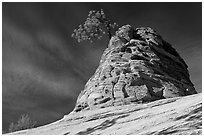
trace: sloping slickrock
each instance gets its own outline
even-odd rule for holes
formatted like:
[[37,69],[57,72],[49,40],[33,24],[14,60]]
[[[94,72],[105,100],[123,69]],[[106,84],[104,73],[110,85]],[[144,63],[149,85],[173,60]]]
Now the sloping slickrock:
[[11,134],[17,135],[24,134],[41,134],[70,135],[128,135],[134,134],[147,135],[202,135],[202,97],[201,93],[199,94],[191,95],[183,97],[179,97],[164,99],[159,100],[144,104],[131,104],[120,106],[111,106],[107,108],[103,108],[99,109],[81,111],[77,113],[72,113],[66,116],[62,119],[54,123],[45,126],[27,130],[19,131]]
[[84,89],[78,97],[76,105],[74,112],[78,112],[84,110],[108,107],[109,106],[115,106],[134,103],[140,103],[149,102],[160,99],[183,96],[194,94],[196,93],[194,87],[189,78],[189,75],[186,64],[176,51],[170,44],[163,40],[161,36],[152,29],[147,27],[147,28],[142,27],[142,28],[133,29],[130,25],[126,25],[121,27],[111,39],[109,43],[108,47],[104,52],[101,58],[99,66],[93,76],[89,80],[86,84]]

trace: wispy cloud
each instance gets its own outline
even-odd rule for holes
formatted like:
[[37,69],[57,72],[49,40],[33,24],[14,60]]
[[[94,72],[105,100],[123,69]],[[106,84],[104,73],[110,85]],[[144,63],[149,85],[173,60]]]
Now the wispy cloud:
[[3,3],[3,17],[2,28],[3,42],[2,46],[3,88],[2,92],[3,100],[3,128],[5,131],[8,126],[9,122],[16,120],[21,113],[29,113],[35,120],[40,121],[40,124],[53,121],[61,117],[72,110],[78,94],[83,89],[86,82],[94,72],[98,65],[103,51],[107,46],[108,42],[105,38],[93,44],[86,43],[78,44],[73,41],[70,36],[73,29],[85,20],[89,10],[103,9],[108,14],[109,18],[117,22],[121,25],[126,24],[130,24],[135,27],[145,26],[149,26],[155,29],[169,42],[175,47],[188,64],[191,78],[197,90],[201,92],[201,46],[201,30],[202,22],[201,9],[201,4],[189,3],[111,3]]

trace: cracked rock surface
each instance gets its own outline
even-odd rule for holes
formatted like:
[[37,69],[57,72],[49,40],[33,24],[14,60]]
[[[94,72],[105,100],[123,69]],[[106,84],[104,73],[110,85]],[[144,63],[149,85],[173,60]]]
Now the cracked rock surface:
[[93,76],[89,80],[86,84],[84,89],[78,97],[76,105],[74,112],[78,112],[84,110],[102,108],[110,106],[115,106],[128,104],[135,103],[140,103],[149,102],[161,99],[168,98],[190,95],[196,93],[193,85],[189,78],[189,75],[186,64],[176,51],[170,44],[163,40],[161,36],[152,29],[147,27],[133,29],[130,25],[126,25],[121,27],[111,39],[109,43],[108,47],[104,52],[101,58],[99,66]]

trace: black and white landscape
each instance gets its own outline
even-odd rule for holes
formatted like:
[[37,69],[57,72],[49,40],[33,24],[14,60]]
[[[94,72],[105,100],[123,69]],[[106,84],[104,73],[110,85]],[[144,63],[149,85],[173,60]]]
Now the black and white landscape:
[[[122,2],[114,3],[57,3],[24,3],[2,2],[2,129],[2,133],[8,133],[12,122],[15,124],[21,116],[25,114],[35,123],[33,127],[45,126],[15,133],[18,134],[120,134],[201,134],[202,128],[201,112],[202,104],[201,100],[202,82],[202,3],[137,3],[139,2],[129,3]],[[88,13],[93,10],[100,11],[102,8],[107,18],[118,24],[118,29],[111,31],[111,35],[104,35],[100,40],[77,42],[77,40],[71,37],[73,31],[86,21]],[[46,125],[58,120],[59,121],[50,125]],[[142,125],[136,125],[139,121]],[[51,128],[55,128],[52,133]]]

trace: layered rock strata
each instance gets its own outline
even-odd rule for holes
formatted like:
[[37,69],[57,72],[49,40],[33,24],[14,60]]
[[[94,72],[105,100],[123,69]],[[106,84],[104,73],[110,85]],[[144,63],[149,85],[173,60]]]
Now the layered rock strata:
[[170,44],[163,40],[161,36],[152,29],[147,27],[133,29],[130,25],[126,25],[121,27],[111,39],[109,43],[108,47],[104,52],[101,58],[99,66],[96,71],[94,75],[90,78],[86,84],[84,89],[78,97],[74,112],[91,109],[122,105],[134,103],[143,103],[153,101],[160,99],[176,97],[189,95],[197,93],[196,92],[192,83],[190,80],[189,75],[186,64],[184,61],[176,51]]

